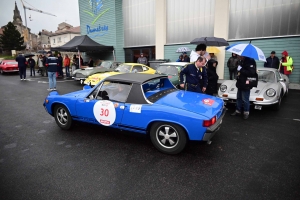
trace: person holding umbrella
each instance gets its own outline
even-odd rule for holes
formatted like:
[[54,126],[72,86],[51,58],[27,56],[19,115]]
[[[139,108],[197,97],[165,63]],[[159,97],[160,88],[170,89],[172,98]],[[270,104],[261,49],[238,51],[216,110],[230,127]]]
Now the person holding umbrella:
[[195,47],[195,51],[191,51],[190,58],[190,62],[195,62],[198,58],[200,56],[204,56],[208,61],[210,58],[210,56],[208,52],[206,52],[206,47],[208,47],[204,44],[198,44],[196,48]]

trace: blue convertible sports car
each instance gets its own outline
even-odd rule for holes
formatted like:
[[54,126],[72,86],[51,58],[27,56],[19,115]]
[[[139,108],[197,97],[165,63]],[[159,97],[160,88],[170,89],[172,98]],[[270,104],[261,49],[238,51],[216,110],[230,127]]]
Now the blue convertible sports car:
[[59,95],[56,91],[51,91],[45,100],[44,106],[48,113],[54,117],[58,126],[63,129],[70,129],[72,125],[75,121],[79,121],[101,125],[150,135],[151,140],[154,146],[163,153],[172,154],[177,154],[183,150],[188,140],[205,141],[209,142],[221,125],[225,112],[223,99],[203,94],[179,90],[174,87],[166,75],[161,75],[139,74],[129,73],[107,77],[93,88],[85,85],[83,90],[63,95]]

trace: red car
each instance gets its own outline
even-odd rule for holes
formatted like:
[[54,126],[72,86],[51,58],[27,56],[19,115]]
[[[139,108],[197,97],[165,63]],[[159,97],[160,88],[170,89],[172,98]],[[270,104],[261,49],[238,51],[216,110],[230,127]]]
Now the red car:
[[0,61],[0,73],[2,74],[12,72],[19,72],[18,63],[14,60],[4,60]]

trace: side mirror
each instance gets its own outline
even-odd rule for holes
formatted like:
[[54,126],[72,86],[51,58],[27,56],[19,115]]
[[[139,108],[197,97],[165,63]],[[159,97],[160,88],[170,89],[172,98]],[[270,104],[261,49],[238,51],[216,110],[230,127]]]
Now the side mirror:
[[281,82],[286,82],[286,79],[281,78],[280,81]]
[[91,86],[89,85],[84,85],[83,88],[83,90],[91,89]]

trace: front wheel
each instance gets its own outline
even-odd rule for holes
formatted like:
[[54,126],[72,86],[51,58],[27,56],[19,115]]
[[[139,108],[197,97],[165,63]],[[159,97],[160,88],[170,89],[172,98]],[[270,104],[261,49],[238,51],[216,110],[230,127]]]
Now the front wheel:
[[64,105],[60,104],[58,105],[56,105],[54,109],[54,114],[55,120],[58,126],[63,129],[66,130],[70,129],[72,125],[72,121],[73,121],[71,116],[68,110]]
[[3,68],[2,70],[1,68],[0,72],[3,76],[4,73]]
[[278,100],[278,101],[279,102],[274,105],[273,109],[277,111],[280,110],[281,101],[282,99],[281,94]]
[[181,152],[185,147],[187,142],[187,138],[186,133],[184,129],[178,125],[170,123],[164,122],[159,122],[161,123],[156,123],[152,125],[150,132],[150,137],[153,144],[158,150],[164,153],[169,154],[177,154]]

